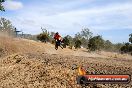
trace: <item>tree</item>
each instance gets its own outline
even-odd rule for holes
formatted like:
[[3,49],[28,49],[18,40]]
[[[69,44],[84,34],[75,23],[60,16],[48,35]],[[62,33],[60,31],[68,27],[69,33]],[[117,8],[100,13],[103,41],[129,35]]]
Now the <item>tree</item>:
[[46,33],[42,33],[38,35],[37,38],[39,40],[42,42],[45,42],[46,43],[49,39],[48,35]]
[[91,51],[100,50],[104,47],[104,41],[100,35],[98,36],[94,36],[93,38],[89,39],[88,47]]
[[120,48],[120,51],[124,53],[128,53],[129,51],[129,49],[130,45],[129,47],[130,43],[125,43],[125,45]]
[[77,39],[81,40],[82,38],[82,36],[78,31],[77,35],[76,33],[74,39],[79,40]]
[[129,41],[130,42],[132,43],[132,33],[128,36],[130,36]]
[[125,44],[119,43],[116,44],[113,44],[113,51],[115,51],[119,52],[121,47]]
[[49,33],[46,29],[42,28],[41,28],[43,32],[44,33],[39,33],[41,34],[37,35],[37,39],[41,41],[41,42],[45,42],[45,44],[48,40],[49,42]]
[[131,52],[132,54],[132,43],[129,47],[129,52]]
[[104,41],[104,49],[110,51],[112,50],[113,46],[113,45],[109,40],[105,40],[107,41]]
[[75,43],[73,38],[69,35],[65,36],[67,37],[69,41],[69,45],[68,45],[70,49],[72,49],[74,45],[74,43]]
[[5,11],[3,6],[2,3],[6,1],[4,0],[0,0],[0,11]]
[[13,25],[10,23],[12,22],[4,18],[0,18],[0,28],[1,30],[14,29]]
[[[132,33],[129,36],[131,37],[129,38],[129,42],[124,44],[124,46],[121,47],[120,49],[121,53],[131,53],[132,56]],[[129,42],[131,42],[129,43]],[[131,43],[131,44],[130,43]]]
[[93,33],[89,31],[91,30],[87,29],[89,28],[85,28],[80,31],[82,32],[78,32],[77,35],[76,33],[74,39],[78,40],[79,39],[82,43],[82,45],[83,47],[87,47],[87,45],[89,41],[90,38],[92,37]]
[[63,38],[64,43],[63,46],[65,49],[67,45],[68,46],[70,43],[70,41],[67,36]]
[[1,32],[8,35],[15,35],[15,27],[10,23],[12,22],[4,18],[0,18],[0,32]]
[[92,37],[93,33],[91,32],[90,31],[88,28],[84,28],[83,30],[82,28],[81,35],[81,36],[87,40],[87,41]]
[[75,41],[75,49],[80,48],[81,48],[81,45],[82,43],[79,39]]

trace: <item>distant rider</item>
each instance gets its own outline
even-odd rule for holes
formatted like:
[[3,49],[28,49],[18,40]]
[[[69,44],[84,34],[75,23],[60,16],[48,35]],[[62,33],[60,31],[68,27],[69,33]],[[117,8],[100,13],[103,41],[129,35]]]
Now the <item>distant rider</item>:
[[61,39],[61,37],[57,31],[54,36],[55,41],[56,40],[59,40],[60,37]]
[[64,48],[60,46],[62,41],[61,38],[61,37],[57,31],[54,36],[55,42],[55,48],[57,51],[59,45],[61,48]]

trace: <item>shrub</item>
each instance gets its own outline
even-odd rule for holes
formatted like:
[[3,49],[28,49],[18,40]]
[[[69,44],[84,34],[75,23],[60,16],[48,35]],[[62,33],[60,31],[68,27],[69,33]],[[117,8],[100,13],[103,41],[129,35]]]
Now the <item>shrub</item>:
[[125,53],[130,53],[132,56],[132,44],[128,43],[124,43],[126,44],[120,48],[120,50],[122,54]]
[[90,51],[101,50],[102,47],[103,49],[104,45],[104,41],[101,36],[95,36],[89,40],[88,47]]
[[64,37],[63,40],[63,44],[64,42],[63,46],[65,49],[67,45],[68,46],[70,43],[69,39],[67,38],[69,37]]
[[39,40],[42,42],[45,42],[45,44],[48,40],[49,42],[49,35],[45,33],[42,33],[38,35],[37,38]]
[[82,43],[79,39],[75,41],[75,49],[80,48],[81,48],[81,45]]

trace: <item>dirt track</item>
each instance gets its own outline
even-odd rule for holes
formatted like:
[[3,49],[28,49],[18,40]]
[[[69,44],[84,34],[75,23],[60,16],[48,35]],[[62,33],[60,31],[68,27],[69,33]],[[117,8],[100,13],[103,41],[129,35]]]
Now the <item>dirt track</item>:
[[[3,37],[5,38],[0,38],[1,42],[0,45],[3,51],[3,54],[1,54],[0,67],[0,88],[81,88],[80,86],[76,84],[75,78],[77,74],[76,70],[72,70],[71,67],[74,64],[81,65],[85,66],[86,69],[88,74],[94,73],[99,74],[128,74],[132,75],[132,57],[127,55],[121,55],[113,53],[109,53],[103,52],[99,54],[95,53],[87,53],[85,49],[77,50],[64,49],[60,49],[57,51],[55,50],[53,45],[51,44],[45,44],[33,41],[26,40],[22,39],[11,39]],[[104,85],[98,84],[97,86],[100,88],[131,88],[132,86],[132,82],[129,84],[122,84],[118,85],[114,84]],[[93,88],[93,85],[89,85],[88,88],[90,87]]]

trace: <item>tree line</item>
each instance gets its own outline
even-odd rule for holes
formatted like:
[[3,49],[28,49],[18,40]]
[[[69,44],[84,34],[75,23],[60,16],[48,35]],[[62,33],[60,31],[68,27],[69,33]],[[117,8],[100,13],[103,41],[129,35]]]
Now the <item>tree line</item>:
[[125,43],[124,44],[120,49],[121,53],[130,53],[132,56],[132,33],[130,34],[129,35],[129,42]]
[[[68,46],[71,50],[74,46],[77,49],[83,47],[88,49],[88,51],[99,51],[101,50],[115,52],[128,53],[132,53],[132,33],[128,36],[130,36],[129,41],[128,43],[120,43],[114,44],[108,40],[104,40],[102,36],[100,35],[93,36],[93,33],[89,30],[91,29],[85,28],[83,29],[79,32],[77,33],[73,36],[67,35],[63,37],[64,42],[63,47],[66,48]],[[53,44],[55,43],[54,39],[53,39],[55,32],[49,32],[48,30],[41,27],[42,31],[43,32],[37,35],[25,34],[18,34],[18,36],[26,36],[22,38],[32,39],[38,41],[38,40],[42,42],[49,42]],[[12,25],[11,21],[8,20],[4,18],[0,18],[0,32],[5,34],[5,33],[12,36],[16,36],[16,28]]]
[[0,33],[2,33],[6,35],[13,36],[15,36],[15,27],[10,23],[12,22],[4,18],[0,18]]
[[[111,40],[104,40],[102,36],[100,35],[93,36],[93,33],[89,30],[91,29],[85,28],[83,29],[79,32],[74,35],[76,36],[71,37],[73,36],[67,35],[63,37],[64,42],[63,47],[66,48],[68,46],[71,50],[74,46],[77,49],[83,47],[88,49],[88,51],[101,51],[101,50],[105,51],[118,52],[122,52],[122,50],[125,50],[121,48],[124,47],[125,44],[124,43],[120,43],[114,44],[111,42],[109,41]],[[43,42],[48,42],[55,43],[53,38],[55,33],[56,32],[49,32],[45,29],[44,28],[43,32],[38,35],[37,34],[37,39]],[[131,38],[130,39],[131,41]]]

